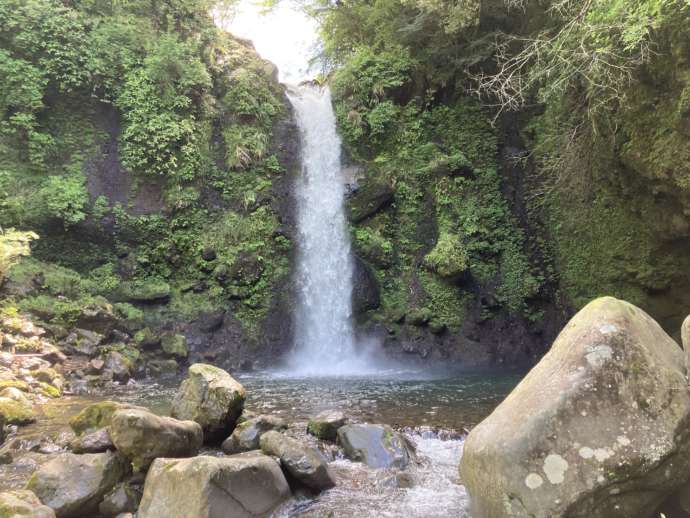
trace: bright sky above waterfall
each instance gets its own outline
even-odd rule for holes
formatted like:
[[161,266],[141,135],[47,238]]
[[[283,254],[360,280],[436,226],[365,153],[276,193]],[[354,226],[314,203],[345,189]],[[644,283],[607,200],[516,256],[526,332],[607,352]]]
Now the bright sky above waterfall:
[[268,13],[256,0],[242,0],[237,4],[232,20],[220,20],[216,17],[217,23],[237,36],[251,40],[262,57],[271,61],[279,68],[280,81],[290,83],[297,83],[312,78],[316,74],[308,72],[308,60],[314,53],[318,40],[316,22],[302,11],[296,3],[290,0],[283,0]]

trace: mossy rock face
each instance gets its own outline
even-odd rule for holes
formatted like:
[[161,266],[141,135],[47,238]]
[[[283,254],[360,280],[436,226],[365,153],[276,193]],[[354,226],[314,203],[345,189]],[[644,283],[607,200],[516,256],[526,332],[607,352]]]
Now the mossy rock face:
[[21,425],[28,424],[36,420],[36,413],[30,405],[8,398],[0,397],[0,414],[3,415],[4,419],[7,424],[14,424]]
[[263,263],[256,255],[244,252],[240,252],[229,270],[229,274],[235,284],[242,286],[251,286],[257,283],[261,277],[264,270]]
[[382,210],[393,202],[395,192],[392,186],[383,179],[373,178],[364,182],[347,200],[347,207],[350,220],[354,223],[359,223],[372,216]]
[[15,490],[0,493],[0,518],[55,518],[55,513],[50,507],[43,505],[37,496],[31,490]]
[[135,342],[142,348],[151,349],[158,347],[161,343],[161,336],[155,333],[149,328],[145,327],[146,328],[141,329],[135,333],[134,338]]
[[169,355],[180,358],[187,358],[189,351],[186,338],[184,335],[169,333],[165,333],[161,339],[161,347],[164,352]]
[[133,408],[142,408],[113,401],[101,401],[103,402],[94,403],[84,408],[70,420],[69,424],[77,436],[109,426],[113,415],[117,410]]
[[118,292],[118,297],[127,301],[146,304],[161,303],[165,303],[169,301],[171,294],[171,287],[167,282],[150,279],[140,281],[132,281],[123,283]]
[[403,469],[415,458],[414,449],[402,435],[386,425],[363,424],[341,426],[337,432],[338,442],[343,448],[346,457],[354,461],[363,463],[374,469],[395,467]]

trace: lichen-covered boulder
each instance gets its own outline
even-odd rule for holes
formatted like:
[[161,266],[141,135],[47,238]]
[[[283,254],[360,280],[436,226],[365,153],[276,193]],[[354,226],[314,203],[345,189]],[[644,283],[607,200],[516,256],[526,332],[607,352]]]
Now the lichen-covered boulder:
[[41,466],[32,476],[27,485],[27,489],[33,491],[43,503],[54,510],[58,518],[67,517],[89,517],[95,515],[104,496],[129,473],[129,463],[122,454],[111,452],[77,455],[70,453],[63,453]]
[[570,321],[557,338],[549,352],[492,414],[471,431],[465,443],[460,468],[461,480],[470,492],[473,518],[529,517],[542,518],[558,516],[597,518],[649,517],[662,501],[680,487],[690,476],[690,397],[684,372],[682,351],[651,317],[634,305],[607,296],[591,302]]
[[341,411],[324,411],[311,418],[308,423],[307,432],[322,440],[335,441],[337,437],[337,433],[338,429],[347,424],[347,418]]
[[205,439],[219,439],[227,436],[233,431],[236,422],[242,411],[246,395],[244,387],[225,371],[212,365],[198,363],[191,366],[187,377],[178,390],[173,402],[171,414],[175,418],[183,420],[192,420],[200,424],[204,432]]
[[113,443],[118,450],[130,459],[135,470],[139,471],[148,467],[155,458],[162,457],[188,457],[197,454],[203,442],[203,436],[201,426],[193,421],[181,421],[170,417],[158,416],[148,411],[137,409],[126,409],[116,411],[112,417],[109,429]]
[[274,459],[256,452],[252,452],[223,458],[202,456],[185,459],[155,459],[146,477],[143,497],[137,514],[137,518],[253,518],[269,516],[276,507],[290,496],[289,486],[280,468]]
[[272,430],[283,430],[287,428],[287,424],[285,420],[276,416],[264,415],[259,416],[248,419],[238,424],[231,435],[222,444],[222,450],[228,454],[232,454],[255,450],[260,448],[260,437],[265,433]]
[[354,424],[340,427],[337,432],[338,441],[343,448],[345,455],[351,460],[364,463],[372,468],[389,468],[394,467],[402,469],[408,466],[415,457],[414,448],[404,436],[387,425],[367,424]]
[[102,401],[89,405],[81,410],[78,414],[71,418],[69,424],[77,436],[95,431],[110,425],[113,414],[118,410],[135,408],[143,410],[147,409],[128,404],[112,401]]
[[283,469],[290,478],[312,489],[319,491],[331,488],[336,485],[335,478],[323,456],[315,449],[305,445],[296,440],[276,431],[269,431],[262,435],[260,441],[261,450],[265,453],[279,458]]
[[0,415],[2,415],[6,424],[13,424],[22,425],[30,423],[36,420],[36,414],[29,402],[19,401],[5,397],[0,397]]
[[36,495],[32,491],[26,490],[14,490],[0,493],[0,517],[7,518],[55,518],[55,513],[50,507],[43,505]]
[[682,345],[685,351],[685,361],[686,375],[690,378],[690,315],[684,321],[682,325],[681,332]]

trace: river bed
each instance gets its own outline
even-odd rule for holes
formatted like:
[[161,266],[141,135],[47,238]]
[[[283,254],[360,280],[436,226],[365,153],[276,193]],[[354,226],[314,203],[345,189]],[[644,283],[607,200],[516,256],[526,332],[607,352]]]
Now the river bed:
[[[275,414],[291,422],[289,434],[309,440],[305,432],[308,418],[323,410],[339,409],[356,422],[385,423],[404,431],[417,447],[419,463],[411,468],[402,484],[396,471],[371,469],[345,459],[333,449],[324,453],[335,456],[332,465],[339,485],[315,498],[298,495],[275,512],[276,517],[342,517],[355,515],[361,517],[424,517],[467,516],[467,495],[458,481],[457,471],[465,433],[491,412],[519,381],[523,372],[472,372],[424,374],[402,371],[391,371],[372,377],[347,377],[297,378],[275,373],[260,372],[236,376],[247,390],[246,409],[257,414]],[[98,394],[86,396],[68,396],[47,403],[38,422],[19,430],[16,436],[37,449],[36,444],[48,437],[57,437],[68,429],[69,418],[89,403],[105,399],[124,401],[147,407],[160,414],[167,414],[181,379],[171,379],[161,382],[142,382],[125,386],[114,386]],[[46,460],[46,453],[20,452],[12,465],[0,466],[0,490],[21,487],[38,464]],[[206,450],[207,454],[220,454],[215,450]]]

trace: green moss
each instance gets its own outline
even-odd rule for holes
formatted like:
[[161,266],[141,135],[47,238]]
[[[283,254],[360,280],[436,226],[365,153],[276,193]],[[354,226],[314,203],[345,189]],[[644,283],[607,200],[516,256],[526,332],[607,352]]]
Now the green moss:
[[98,403],[94,403],[81,410],[78,414],[71,418],[69,423],[75,434],[79,436],[87,432],[102,428],[109,425],[113,415],[118,409],[129,408],[124,404],[111,401],[103,401]]
[[451,280],[460,278],[468,269],[468,255],[461,242],[458,236],[447,233],[442,233],[437,240],[436,244],[431,252],[425,256],[424,260],[427,267],[442,277]]
[[0,413],[4,418],[4,423],[11,424],[24,425],[35,421],[36,415],[33,409],[29,406],[20,402],[8,398],[0,397]]

